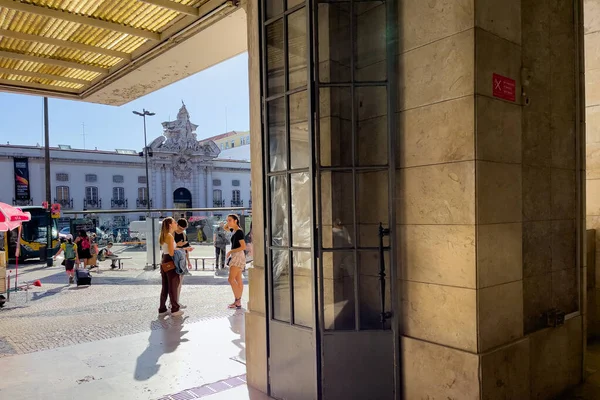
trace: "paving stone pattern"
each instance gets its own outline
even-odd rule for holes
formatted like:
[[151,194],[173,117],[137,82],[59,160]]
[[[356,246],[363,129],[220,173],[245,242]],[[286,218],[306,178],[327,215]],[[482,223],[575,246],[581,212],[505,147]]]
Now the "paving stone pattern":
[[[12,293],[10,302],[6,308],[0,310],[0,357],[28,353],[164,328],[156,321],[160,292],[160,275],[158,271],[145,271],[135,266],[120,271],[103,269],[99,274],[93,273],[92,286],[79,288],[66,284],[66,277],[62,267],[42,268],[38,265],[28,265],[20,271],[20,282],[42,280],[42,287],[32,290],[27,303],[24,292]],[[226,307],[233,299],[226,277],[214,277],[213,272],[197,272],[185,278],[181,296],[181,301],[189,307],[184,312],[188,322],[197,322],[201,320],[227,316],[234,312]]]
[[246,385],[246,374],[230,378],[209,384],[194,388],[188,389],[178,393],[160,398],[159,400],[190,400],[205,397],[231,389],[242,385]]

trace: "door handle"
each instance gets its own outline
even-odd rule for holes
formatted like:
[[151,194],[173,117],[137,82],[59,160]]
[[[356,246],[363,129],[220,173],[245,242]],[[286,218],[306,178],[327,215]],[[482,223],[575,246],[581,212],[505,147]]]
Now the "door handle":
[[390,228],[384,228],[382,223],[380,223],[378,232],[379,240],[379,275],[380,285],[381,307],[380,319],[383,330],[385,327],[386,321],[392,317],[392,313],[390,311],[386,311],[385,297],[386,291],[386,286],[385,279],[386,275],[385,270],[384,246],[383,242],[383,238],[390,235]]

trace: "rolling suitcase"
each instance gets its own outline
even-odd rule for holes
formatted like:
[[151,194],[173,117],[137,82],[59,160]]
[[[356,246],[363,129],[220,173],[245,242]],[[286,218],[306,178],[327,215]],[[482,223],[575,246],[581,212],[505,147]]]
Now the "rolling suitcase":
[[77,268],[75,270],[75,277],[76,285],[78,286],[87,285],[91,285],[91,281],[92,277],[89,271],[85,269],[81,269]]

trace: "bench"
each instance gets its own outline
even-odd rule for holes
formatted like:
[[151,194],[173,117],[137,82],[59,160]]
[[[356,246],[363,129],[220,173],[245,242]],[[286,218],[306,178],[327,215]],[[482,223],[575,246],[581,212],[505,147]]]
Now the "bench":
[[133,258],[131,257],[122,257],[118,256],[116,257],[106,258],[106,260],[116,261],[118,266],[118,269],[122,269],[122,260],[130,260]]
[[202,269],[204,272],[205,268],[205,264],[206,260],[213,260],[213,268],[214,270],[215,261],[214,263],[215,258],[214,256],[210,257],[189,257],[190,260],[194,260],[195,264],[195,270],[198,270],[198,260],[202,260]]

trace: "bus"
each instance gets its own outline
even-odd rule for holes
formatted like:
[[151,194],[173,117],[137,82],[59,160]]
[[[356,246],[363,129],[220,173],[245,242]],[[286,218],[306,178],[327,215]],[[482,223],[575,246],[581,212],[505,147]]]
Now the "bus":
[[[25,260],[35,258],[45,259],[45,255],[39,253],[41,248],[46,249],[47,235],[48,218],[51,219],[50,224],[52,227],[52,250],[51,255],[56,254],[60,245],[58,231],[58,227],[56,219],[52,219],[45,209],[39,206],[26,206],[24,207],[18,207],[22,210],[31,214],[31,220],[23,223],[22,225],[20,245],[20,255],[19,260]],[[4,233],[4,249],[8,249],[8,259],[15,259],[15,254],[17,238],[17,230]]]

